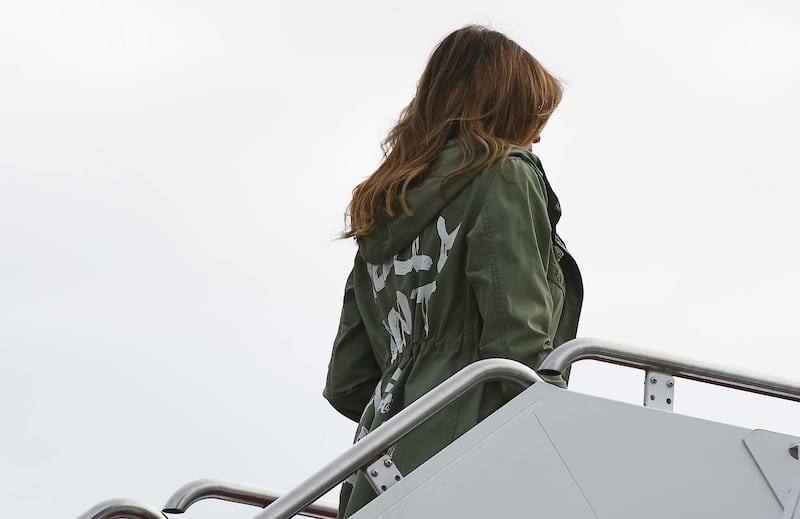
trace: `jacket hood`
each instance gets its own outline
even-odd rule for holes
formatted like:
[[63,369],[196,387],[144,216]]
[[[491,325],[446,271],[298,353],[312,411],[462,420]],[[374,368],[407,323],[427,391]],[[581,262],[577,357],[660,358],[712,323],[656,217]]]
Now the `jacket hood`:
[[[433,219],[437,217],[445,206],[468,186],[485,168],[471,170],[457,176],[448,181],[442,191],[442,183],[448,173],[460,167],[464,159],[464,153],[458,141],[450,140],[445,146],[435,161],[430,171],[419,184],[408,190],[406,200],[413,213],[411,217],[400,210],[395,218],[377,226],[371,233],[358,239],[359,252],[367,263],[381,264],[408,246]],[[537,157],[527,150],[518,146],[513,146],[509,157],[520,157],[528,162],[544,177],[540,163]],[[548,210],[552,223],[555,209],[560,214],[557,201],[553,204],[552,192],[545,178],[548,195]]]

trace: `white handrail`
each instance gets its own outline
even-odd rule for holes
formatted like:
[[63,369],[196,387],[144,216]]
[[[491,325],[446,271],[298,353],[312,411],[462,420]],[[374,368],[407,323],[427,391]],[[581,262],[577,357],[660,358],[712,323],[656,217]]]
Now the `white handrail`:
[[[163,508],[163,512],[171,514],[185,513],[190,506],[202,499],[217,499],[264,508],[280,498],[283,493],[270,489],[266,489],[212,479],[199,479],[186,484],[176,491],[167,501]],[[320,501],[316,501],[300,511],[299,515],[320,519],[335,519],[338,511],[335,505]]]
[[538,371],[543,375],[559,375],[576,361],[589,359],[614,364],[642,369],[656,369],[674,376],[788,400],[800,401],[800,385],[792,383],[754,377],[744,373],[723,369],[697,362],[672,356],[652,353],[595,338],[578,338],[567,342],[558,347],[545,358]]
[[497,380],[514,382],[526,388],[537,382],[543,382],[536,372],[523,364],[507,359],[492,358],[479,361],[465,367],[409,405],[341,454],[293,490],[278,499],[253,519],[286,519],[295,515],[356,471],[378,458],[385,450],[426,420],[480,383]]
[[133,519],[167,519],[159,510],[146,504],[136,501],[128,499],[111,499],[97,504],[86,512],[78,517],[78,519],[120,519],[124,518]]

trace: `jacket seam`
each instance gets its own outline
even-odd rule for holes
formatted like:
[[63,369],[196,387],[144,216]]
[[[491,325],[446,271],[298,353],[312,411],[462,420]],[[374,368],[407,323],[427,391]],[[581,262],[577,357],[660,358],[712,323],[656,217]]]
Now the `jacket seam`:
[[[502,317],[502,313],[495,311],[501,306],[500,287],[500,278],[497,266],[497,261],[494,240],[494,228],[493,223],[488,211],[483,206],[481,210],[481,214],[485,224],[484,238],[486,242],[486,248],[491,267],[492,289],[493,293],[494,307],[491,317],[496,322],[499,333],[498,339],[501,344],[505,343],[506,332],[505,327],[505,323]],[[493,177],[487,185],[495,180]],[[485,202],[485,191],[483,197]]]

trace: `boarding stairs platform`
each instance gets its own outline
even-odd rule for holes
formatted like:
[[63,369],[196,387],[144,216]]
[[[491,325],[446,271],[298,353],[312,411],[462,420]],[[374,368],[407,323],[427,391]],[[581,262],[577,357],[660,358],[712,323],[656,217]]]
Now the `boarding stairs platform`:
[[[597,339],[582,338],[567,342],[552,352],[536,372],[522,364],[506,359],[485,359],[466,367],[410,405],[287,493],[215,480],[196,480],[177,490],[161,509],[127,499],[105,500],[83,514],[78,519],[161,519],[185,512],[197,500],[212,498],[264,508],[253,519],[284,519],[298,515],[320,518],[336,518],[336,506],[317,500],[354,472],[363,469],[379,496],[353,515],[353,519],[450,518],[470,519],[504,517],[587,519],[800,519],[800,438],[760,429],[755,430],[672,413],[676,377],[800,402],[800,385],[759,378],[673,357],[661,356]],[[385,452],[404,435],[479,384],[498,380],[515,382],[526,390],[408,475],[400,473]],[[539,375],[560,374],[576,361],[590,359],[644,370],[644,407],[561,389],[543,382]]]

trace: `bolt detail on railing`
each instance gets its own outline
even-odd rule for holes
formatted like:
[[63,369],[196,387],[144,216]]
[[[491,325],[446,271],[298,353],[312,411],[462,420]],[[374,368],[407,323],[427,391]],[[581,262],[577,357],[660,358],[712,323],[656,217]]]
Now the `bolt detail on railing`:
[[392,460],[388,455],[384,455],[376,461],[367,467],[366,471],[369,475],[368,480],[377,494],[381,494],[385,492],[395,484],[402,480],[403,476],[394,464]]

